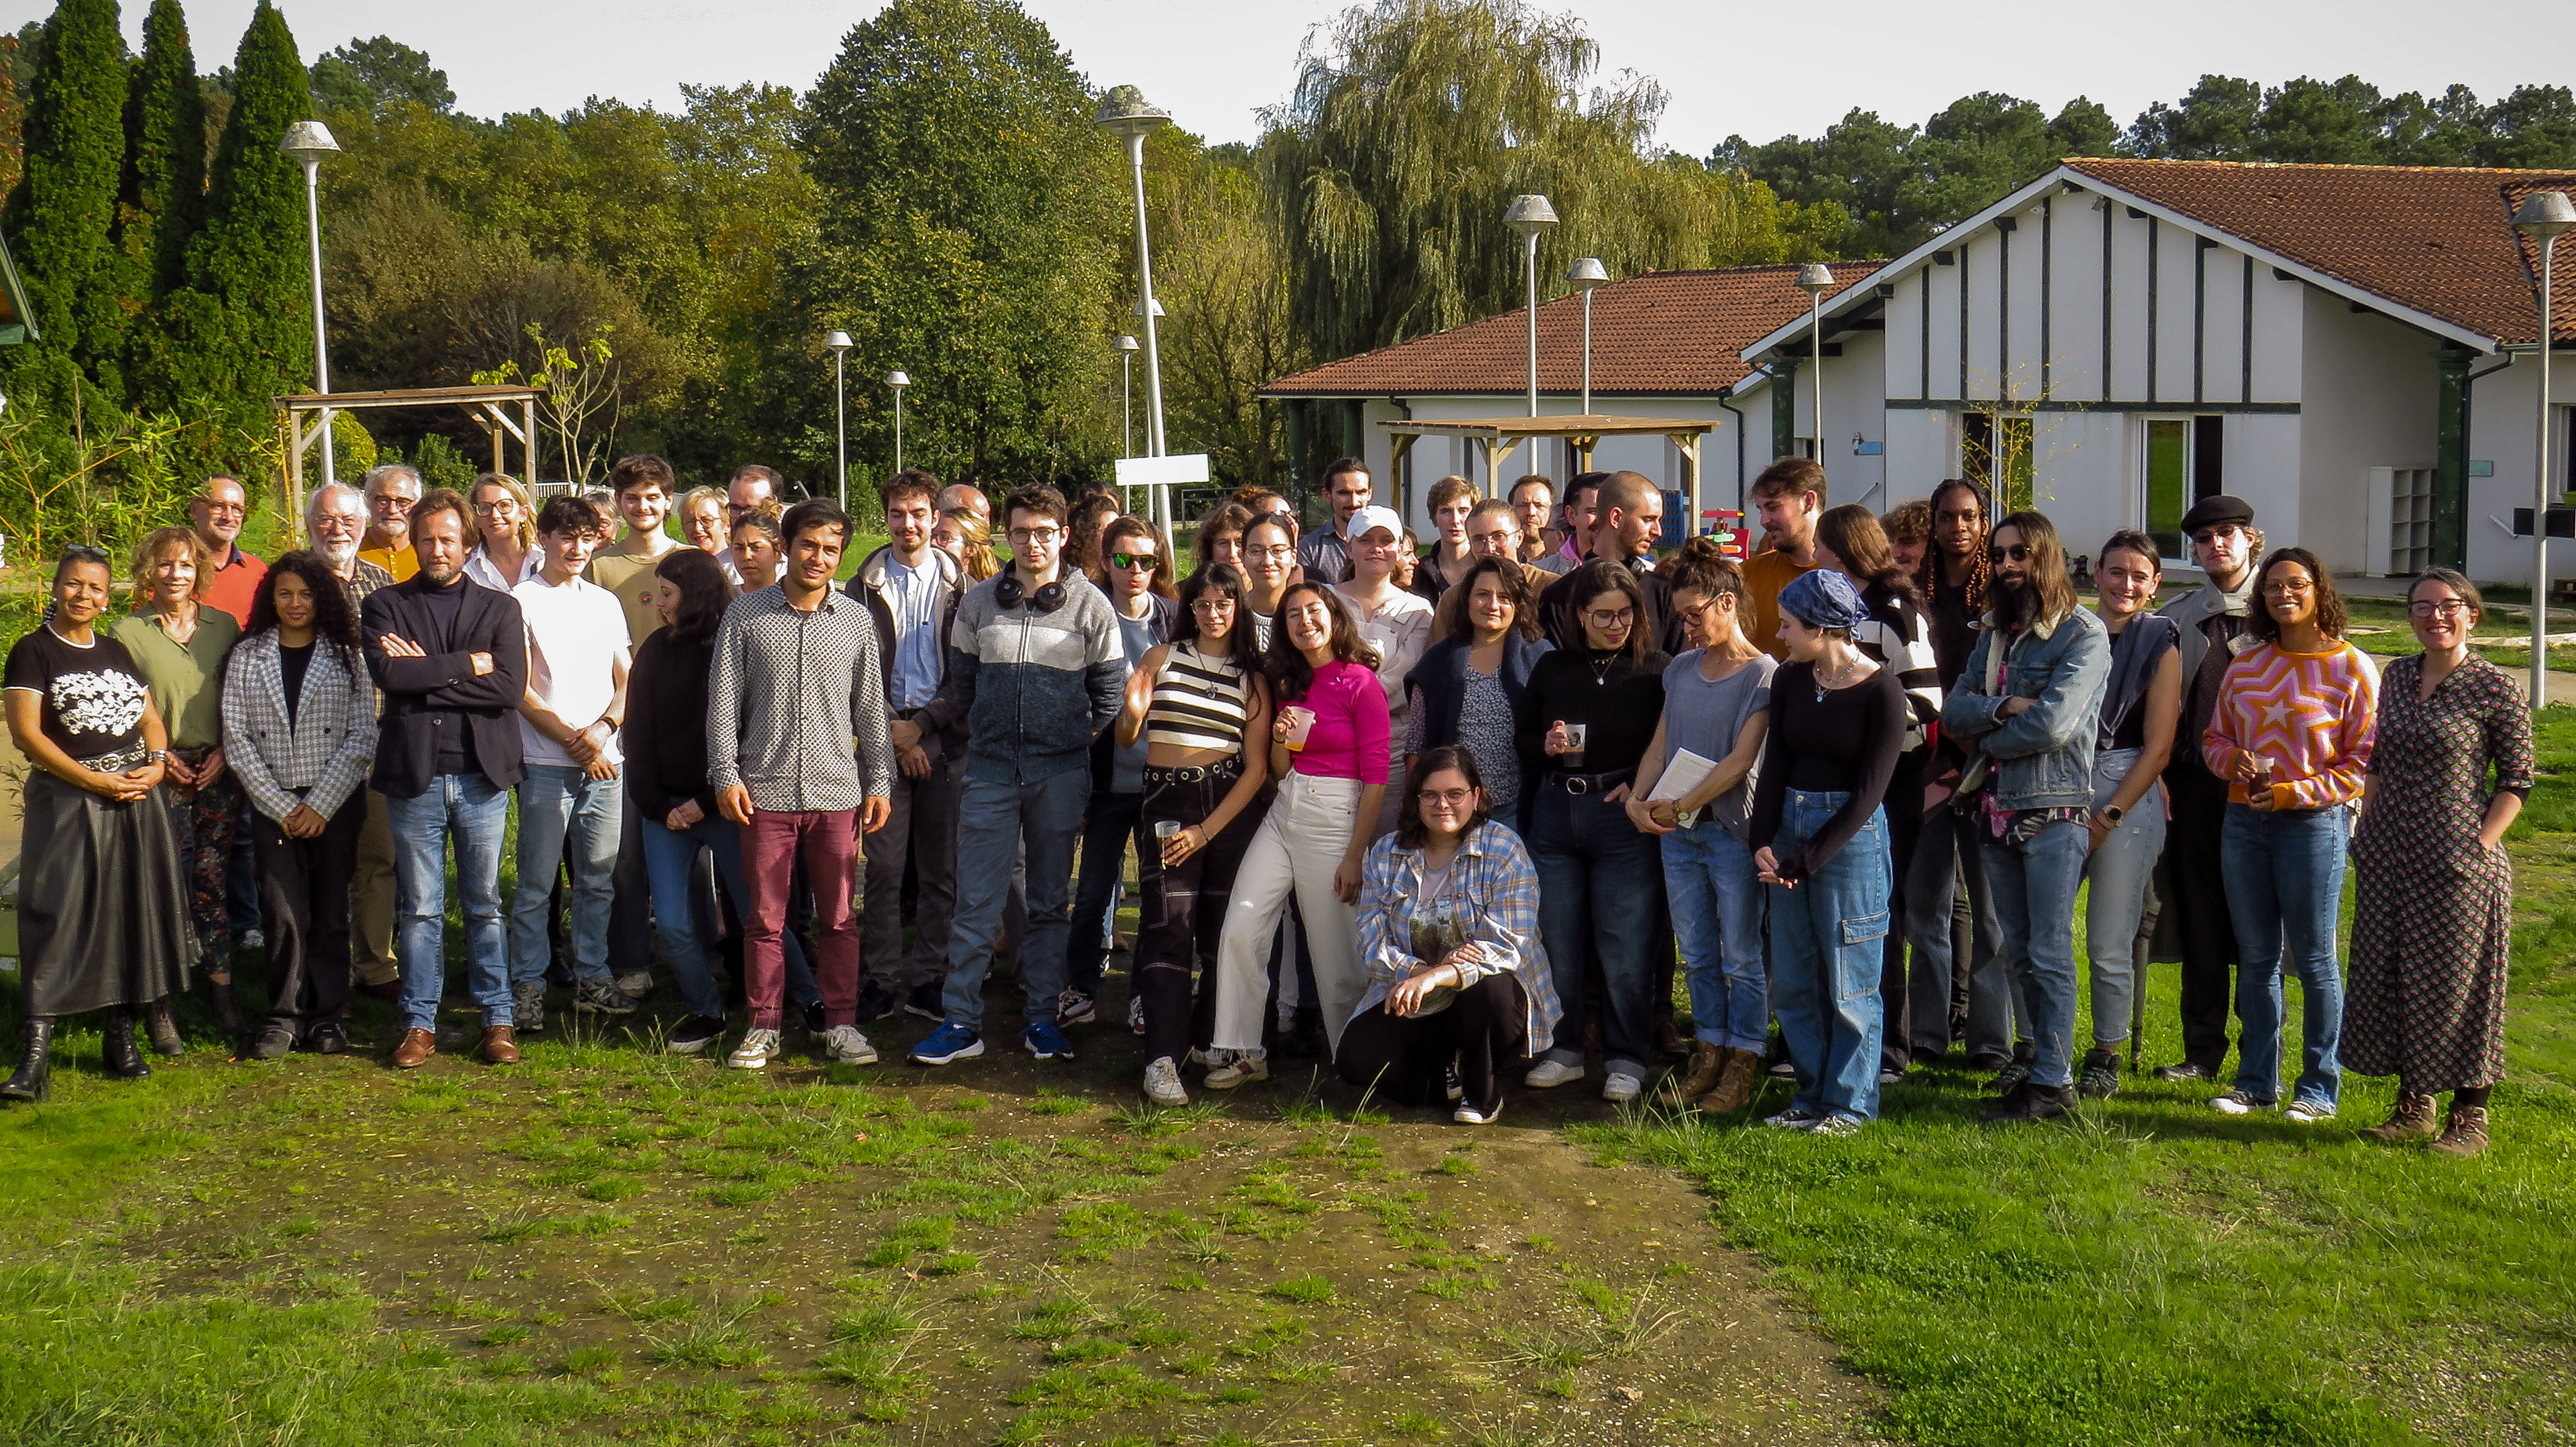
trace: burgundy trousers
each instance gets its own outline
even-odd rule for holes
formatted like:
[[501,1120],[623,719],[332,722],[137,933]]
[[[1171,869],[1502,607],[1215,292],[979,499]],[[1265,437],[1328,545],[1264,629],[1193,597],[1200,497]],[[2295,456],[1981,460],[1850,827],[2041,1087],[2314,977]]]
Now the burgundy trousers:
[[852,896],[860,852],[856,811],[782,812],[758,810],[742,836],[746,900],[743,953],[745,984],[753,1029],[781,1029],[784,976],[782,933],[787,915],[795,863],[801,856],[813,892],[818,946],[814,968],[827,1026],[856,1024],[860,953]]

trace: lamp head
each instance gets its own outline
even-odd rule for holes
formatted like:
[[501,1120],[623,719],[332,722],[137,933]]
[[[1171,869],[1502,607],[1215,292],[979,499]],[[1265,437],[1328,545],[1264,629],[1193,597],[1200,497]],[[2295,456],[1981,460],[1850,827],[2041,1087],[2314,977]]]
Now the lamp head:
[[2576,206],[2564,191],[2534,191],[2526,197],[2512,219],[2517,229],[2542,241],[2545,245],[2562,233],[2576,226]]
[[1524,194],[1515,198],[1504,218],[1505,224],[1527,236],[1537,236],[1555,228],[1559,220],[1546,195]]
[[293,122],[287,129],[279,145],[280,152],[304,165],[314,166],[341,150],[325,124],[315,119]]
[[824,343],[827,348],[836,352],[845,351],[853,346],[852,340],[846,331],[835,329],[828,334]]
[[1123,136],[1141,135],[1171,121],[1169,113],[1144,101],[1138,88],[1131,85],[1113,87],[1104,95],[1095,116],[1095,125]]
[[1607,283],[1610,279],[1602,262],[1598,258],[1587,257],[1577,260],[1567,274],[1566,280],[1580,290],[1589,291]]
[[[1158,298],[1151,303],[1151,312],[1152,316],[1159,319],[1166,315],[1165,310]],[[1140,317],[1144,316],[1147,310],[1146,303],[1141,299],[1131,306],[1131,312]]]
[[1134,336],[1122,334],[1115,339],[1114,349],[1123,353],[1140,351],[1140,345]]
[[910,380],[907,374],[899,369],[889,373],[885,379],[887,385],[898,390],[910,385]]
[[1821,262],[1810,262],[1801,266],[1796,281],[1797,286],[1809,293],[1812,298],[1834,285],[1834,278],[1829,268]]

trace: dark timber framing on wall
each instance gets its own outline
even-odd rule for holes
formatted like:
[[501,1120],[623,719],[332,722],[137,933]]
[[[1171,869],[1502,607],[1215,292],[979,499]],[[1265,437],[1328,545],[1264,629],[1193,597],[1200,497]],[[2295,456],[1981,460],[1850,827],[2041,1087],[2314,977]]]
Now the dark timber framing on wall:
[[2094,205],[2102,218],[2101,297],[2100,329],[2101,337],[2100,399],[2107,403],[2112,396],[2114,290],[2113,286],[2114,234],[2112,206],[2107,197],[2098,197]]
[[2014,395],[2011,377],[2010,329],[2011,285],[2010,271],[2011,245],[2017,226],[2017,218],[2008,215],[1995,218],[1994,223],[1999,246],[1998,325],[1998,370],[1996,390],[1997,399],[2008,399]]
[[[2159,223],[2156,217],[2146,214],[2147,232],[2146,265],[2147,296],[2146,319],[2146,398],[2150,404],[2158,402],[2160,272],[2159,263]],[[2142,215],[2132,207],[2131,215]]]
[[2240,353],[2241,376],[2240,385],[2240,401],[2251,402],[2252,360],[2254,285],[2254,261],[2251,253],[2243,255],[2243,288]]
[[2206,273],[2207,251],[2216,243],[2203,235],[2195,238],[2194,258],[2193,381],[2192,399],[2196,404],[2204,399],[2205,390],[2207,278]]
[[2039,396],[2045,398],[2052,395],[2052,361],[2053,199],[2044,197],[2041,202],[2040,311],[2040,379]]
[[1931,287],[1932,267],[1927,264],[1920,269],[1920,288],[1921,304],[1919,310],[1920,352],[1920,364],[1918,372],[1918,394],[1923,399],[1930,399],[1929,380],[1930,346],[1929,341],[1929,314],[1931,306]]

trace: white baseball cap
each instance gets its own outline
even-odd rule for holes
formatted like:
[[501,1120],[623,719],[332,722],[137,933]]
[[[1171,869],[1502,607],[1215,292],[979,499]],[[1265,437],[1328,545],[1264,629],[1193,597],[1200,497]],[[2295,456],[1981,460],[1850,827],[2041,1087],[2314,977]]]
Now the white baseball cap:
[[1378,528],[1386,528],[1392,539],[1401,540],[1404,530],[1402,520],[1393,509],[1379,505],[1369,505],[1355,510],[1345,528],[1345,538],[1351,540],[1363,538],[1371,531]]

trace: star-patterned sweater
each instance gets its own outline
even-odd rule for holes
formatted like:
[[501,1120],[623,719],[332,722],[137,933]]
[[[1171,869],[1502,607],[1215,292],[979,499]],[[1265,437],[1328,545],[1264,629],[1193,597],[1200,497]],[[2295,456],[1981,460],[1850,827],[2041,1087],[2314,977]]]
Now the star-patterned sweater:
[[[2273,762],[2272,805],[2275,809],[2314,810],[2360,797],[2376,730],[2378,676],[2371,664],[2351,645],[2339,642],[2320,654],[2289,652],[2272,643],[2256,643],[2228,666],[2217,707],[2202,741],[2203,758],[2213,773],[2227,779],[2240,750]],[[2248,803],[2247,785],[2231,781],[2230,802]]]

